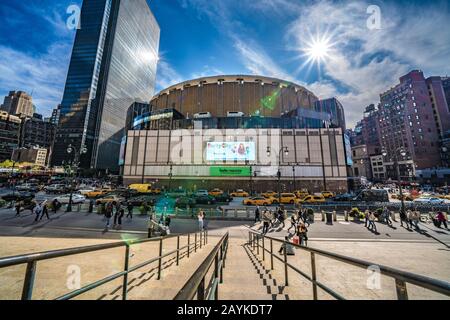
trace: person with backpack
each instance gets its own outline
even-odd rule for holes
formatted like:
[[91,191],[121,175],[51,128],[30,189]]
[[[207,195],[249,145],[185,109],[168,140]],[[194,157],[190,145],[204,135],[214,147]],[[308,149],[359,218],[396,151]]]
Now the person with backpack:
[[16,203],[15,207],[16,213],[16,217],[19,217],[20,215],[22,204],[22,202],[20,201]]

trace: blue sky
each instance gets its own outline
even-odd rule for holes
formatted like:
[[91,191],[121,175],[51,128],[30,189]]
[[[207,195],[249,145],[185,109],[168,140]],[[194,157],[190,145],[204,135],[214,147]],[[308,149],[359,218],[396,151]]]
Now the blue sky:
[[[426,75],[450,75],[450,1],[368,1],[248,0],[150,0],[149,4],[161,27],[160,59],[158,68],[157,91],[186,79],[219,74],[257,74],[289,80],[305,86],[321,98],[336,96],[344,105],[348,121],[351,126],[360,118],[366,105],[379,102],[379,94],[398,82],[399,77],[412,69],[422,69]],[[0,17],[2,24],[0,31],[0,95],[4,96],[10,90],[23,90],[32,92],[38,112],[49,115],[61,100],[75,31],[66,28],[67,8],[73,4],[81,5],[81,0],[49,0],[31,1],[1,0],[0,5]],[[314,62],[306,63],[309,57],[305,52],[310,46],[312,39],[328,38],[328,53],[320,65]],[[366,11],[371,4],[380,7],[381,29],[368,29],[367,21],[371,14]]]

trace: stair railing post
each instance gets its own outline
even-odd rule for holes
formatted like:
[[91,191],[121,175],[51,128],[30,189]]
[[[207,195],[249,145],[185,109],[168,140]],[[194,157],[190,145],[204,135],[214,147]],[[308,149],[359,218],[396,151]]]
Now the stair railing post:
[[163,244],[163,239],[161,238],[159,242],[159,252],[158,269],[158,278],[156,279],[160,280],[161,278],[162,261]]
[[176,260],[176,264],[178,267],[179,263],[179,258],[180,254],[179,256],[180,244],[180,236],[177,236],[177,247]]
[[270,250],[271,266],[271,270],[274,270],[273,252],[273,241],[274,240],[270,239]]
[[191,257],[190,256],[190,234],[188,234],[188,239],[187,254],[187,258]]
[[312,272],[313,288],[313,298],[314,300],[318,300],[317,291],[317,286],[316,282],[317,278],[316,271],[316,265],[315,256],[314,252],[311,252],[311,268]]
[[130,251],[130,247],[128,243],[126,243],[125,258],[124,270],[125,272],[123,279],[122,292],[122,300],[127,300],[127,294],[128,276],[129,265]]

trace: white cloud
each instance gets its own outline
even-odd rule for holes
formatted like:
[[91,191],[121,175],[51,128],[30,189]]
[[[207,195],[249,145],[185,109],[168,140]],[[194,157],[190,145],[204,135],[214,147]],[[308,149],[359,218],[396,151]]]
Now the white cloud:
[[171,86],[179,83],[184,81],[184,80],[181,75],[177,73],[177,71],[166,61],[164,59],[160,59],[158,65],[157,80],[156,87],[156,91],[158,92]]
[[1,96],[5,95],[11,90],[21,90],[26,91],[31,94],[33,91],[33,103],[39,107],[37,111],[46,115],[51,114],[51,110],[56,107],[61,101],[67,70],[68,59],[63,57],[70,57],[71,45],[56,43],[50,47],[46,53],[42,55],[34,57],[23,52],[18,51],[8,47],[0,46],[0,77],[0,88],[2,88]]

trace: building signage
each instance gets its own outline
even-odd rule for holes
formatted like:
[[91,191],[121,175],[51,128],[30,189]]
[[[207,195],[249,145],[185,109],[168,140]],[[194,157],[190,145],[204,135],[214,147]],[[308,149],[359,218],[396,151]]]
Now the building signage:
[[251,167],[210,167],[210,176],[215,177],[249,177],[251,173],[250,168]]

